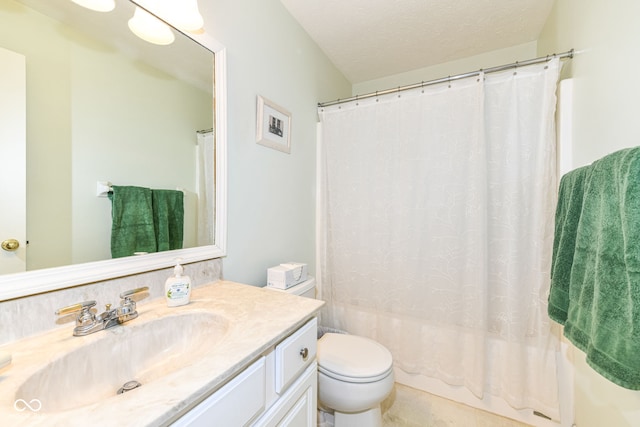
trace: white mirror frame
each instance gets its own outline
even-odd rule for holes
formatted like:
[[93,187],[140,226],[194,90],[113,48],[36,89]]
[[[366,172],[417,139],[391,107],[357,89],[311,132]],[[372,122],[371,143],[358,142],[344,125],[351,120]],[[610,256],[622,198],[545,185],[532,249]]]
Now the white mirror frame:
[[226,79],[226,49],[206,33],[200,34],[183,33],[215,54],[214,77],[215,141],[216,145],[215,154],[216,181],[215,190],[215,214],[214,245],[205,246],[87,263],[31,271],[0,276],[0,301],[12,299],[125,276],[174,266],[176,258],[181,258],[183,264],[226,256],[227,192],[227,125],[226,108],[227,104]]

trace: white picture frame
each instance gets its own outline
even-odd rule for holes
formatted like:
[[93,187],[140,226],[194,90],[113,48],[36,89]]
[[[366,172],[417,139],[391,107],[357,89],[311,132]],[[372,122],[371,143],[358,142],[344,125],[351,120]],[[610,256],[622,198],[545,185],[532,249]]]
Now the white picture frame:
[[291,122],[292,118],[290,112],[265,98],[261,96],[257,96],[257,115],[256,142],[261,145],[289,154],[291,149]]

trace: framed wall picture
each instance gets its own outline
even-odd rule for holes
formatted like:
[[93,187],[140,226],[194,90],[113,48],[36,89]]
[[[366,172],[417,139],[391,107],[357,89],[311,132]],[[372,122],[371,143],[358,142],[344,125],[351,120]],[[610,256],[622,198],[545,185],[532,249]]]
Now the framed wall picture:
[[275,149],[286,153],[290,153],[291,142],[290,138],[291,126],[291,113],[262,96],[258,96],[257,101],[257,123],[256,142],[261,145]]

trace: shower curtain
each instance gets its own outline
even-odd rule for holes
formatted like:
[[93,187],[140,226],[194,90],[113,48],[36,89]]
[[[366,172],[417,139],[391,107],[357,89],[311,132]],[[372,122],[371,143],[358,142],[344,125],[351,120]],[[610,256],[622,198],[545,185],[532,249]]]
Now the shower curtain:
[[515,408],[532,408],[556,419],[559,415],[556,370],[557,335],[552,334],[546,311],[556,194],[556,171],[554,115],[560,62],[556,59],[544,63],[334,106],[320,108],[320,140],[318,236],[318,277],[321,298],[328,302],[321,318],[325,325],[376,339],[392,351],[395,365],[408,372],[425,375],[467,388],[480,398],[489,395],[501,397]]
[[213,244],[214,227],[215,197],[215,143],[213,131],[197,132],[197,182],[198,204],[198,225],[197,242],[199,246]]

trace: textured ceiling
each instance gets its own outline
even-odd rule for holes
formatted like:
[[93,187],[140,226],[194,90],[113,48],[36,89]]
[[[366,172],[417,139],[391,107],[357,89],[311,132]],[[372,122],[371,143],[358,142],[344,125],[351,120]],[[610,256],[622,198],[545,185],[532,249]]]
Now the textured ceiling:
[[283,4],[351,83],[357,83],[433,65],[536,40],[551,10],[554,0],[315,0],[280,0]]

